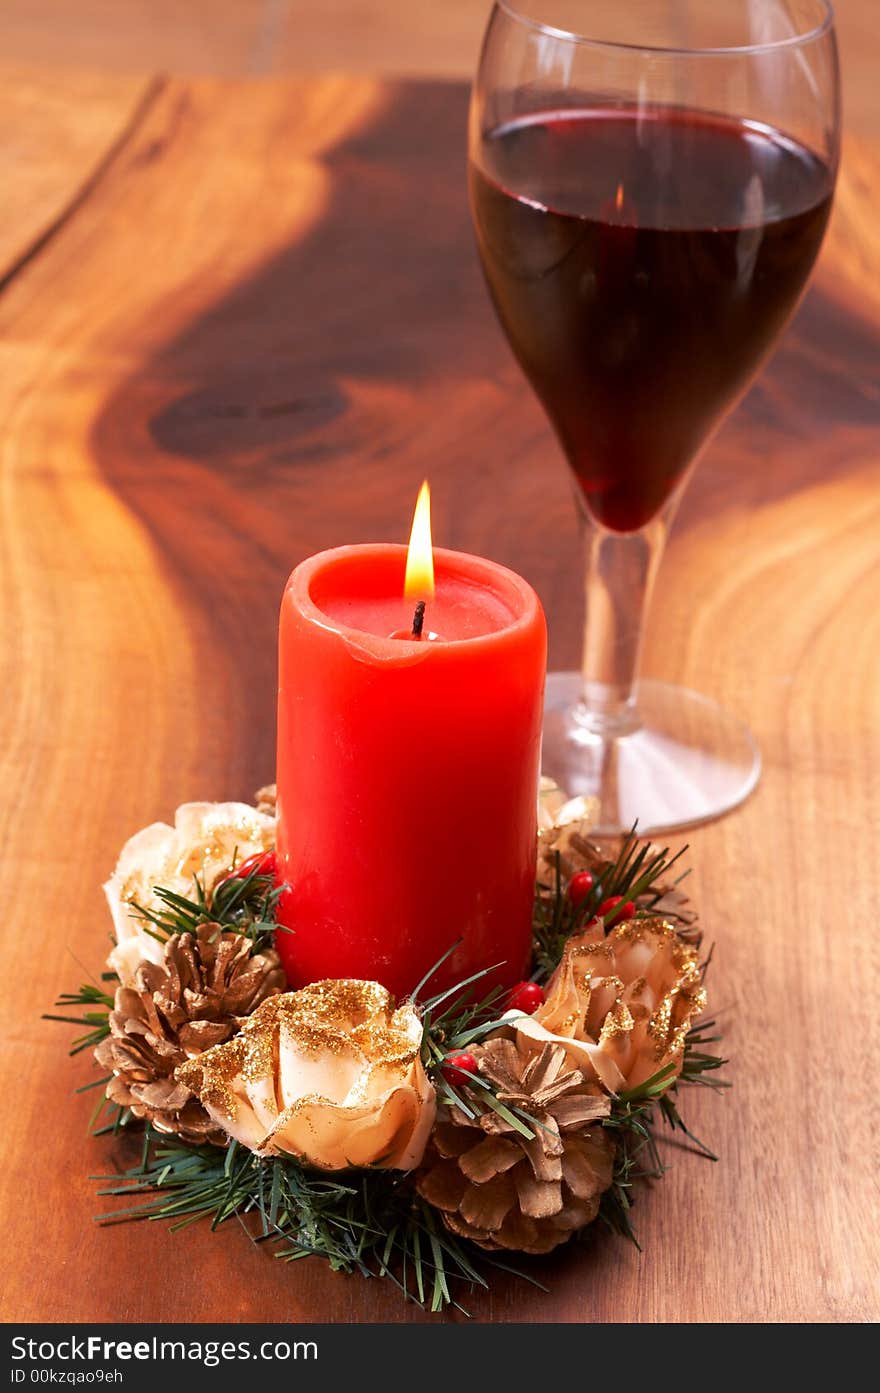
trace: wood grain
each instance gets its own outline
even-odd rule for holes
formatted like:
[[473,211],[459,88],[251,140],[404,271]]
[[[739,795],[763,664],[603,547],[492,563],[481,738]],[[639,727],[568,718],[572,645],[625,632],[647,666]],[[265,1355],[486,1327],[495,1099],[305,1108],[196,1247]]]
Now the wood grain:
[[65,67],[48,82],[44,68],[22,67],[5,69],[5,81],[0,95],[0,128],[3,132],[2,158],[4,170],[10,175],[0,235],[0,283],[34,253],[89,192],[131,125],[139,121],[143,104],[149,101],[156,82],[148,78],[95,73]]
[[278,13],[295,0],[186,0],[88,0],[78,0],[74,6],[67,0],[4,0],[0,22],[5,60],[63,68],[67,67],[91,69],[101,73],[150,74],[167,70],[231,76],[267,71]]
[[[186,0],[112,0],[76,0],[4,0],[0,25],[5,59],[59,68],[72,64],[127,74],[164,72],[237,76],[343,70],[396,76],[471,77],[491,0],[332,0]],[[873,0],[836,0],[835,11],[844,68],[847,124],[854,133],[880,135],[880,105],[876,98],[876,66],[880,43],[880,10]]]
[[[424,1320],[385,1284],[335,1276],[313,1261],[288,1269],[248,1243],[238,1227],[174,1237],[164,1226],[96,1228],[93,1174],[125,1163],[119,1145],[87,1138],[88,1100],[70,1091],[93,1076],[86,1060],[64,1061],[65,1030],[39,1022],[58,991],[100,970],[108,926],[99,888],[125,837],[188,798],[245,796],[272,771],[276,609],[286,573],[308,552],[337,542],[405,536],[415,486],[428,473],[435,488],[437,541],[495,556],[534,582],[548,609],[555,667],[576,662],[579,623],[577,532],[567,479],[548,427],[512,363],[487,305],[473,256],[462,175],[465,85],[342,78],[274,81],[164,80],[132,116],[140,88],[118,103],[108,79],[100,140],[66,187],[59,168],[56,206],[75,205],[0,295],[3,663],[2,822],[5,968],[13,1017],[3,1048],[0,1200],[8,1249],[3,1315],[17,1319]],[[850,145],[833,234],[815,287],[770,368],[712,446],[686,497],[660,586],[646,665],[654,675],[686,681],[749,716],[765,751],[766,773],[757,796],[739,813],[692,835],[693,888],[717,947],[711,987],[726,1030],[734,1093],[692,1099],[692,1124],[723,1156],[717,1167],[670,1147],[671,1175],[637,1211],[643,1255],[607,1238],[536,1267],[552,1294],[507,1281],[469,1303],[478,1320],[867,1320],[878,1311],[877,1126],[870,1090],[878,1063],[878,971],[873,920],[880,884],[874,841],[880,808],[877,452],[880,448],[880,250],[876,241],[878,158],[873,146]]]
[[256,74],[332,70],[463,77],[471,72],[491,3],[486,0],[369,0],[237,0],[119,0],[78,0],[74,9],[67,0],[5,0],[0,25],[6,59],[64,68],[71,64],[127,74],[166,71],[196,75],[248,76]]

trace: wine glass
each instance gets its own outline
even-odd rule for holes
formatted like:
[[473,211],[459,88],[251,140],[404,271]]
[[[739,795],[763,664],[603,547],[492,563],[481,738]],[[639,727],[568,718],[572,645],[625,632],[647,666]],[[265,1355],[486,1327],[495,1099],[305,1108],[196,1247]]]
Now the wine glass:
[[598,832],[669,830],[707,820],[738,805],[758,782],[761,759],[748,729],[708,698],[667,684],[637,679],[643,620],[675,507],[701,447],[747,386],[791,316],[819,251],[829,216],[839,157],[839,76],[831,5],[817,0],[496,0],[488,25],[470,109],[469,188],[479,251],[492,302],[511,347],[557,433],[571,469],[586,535],[586,629],[582,671],[548,675],[542,768],[570,793],[599,797]]

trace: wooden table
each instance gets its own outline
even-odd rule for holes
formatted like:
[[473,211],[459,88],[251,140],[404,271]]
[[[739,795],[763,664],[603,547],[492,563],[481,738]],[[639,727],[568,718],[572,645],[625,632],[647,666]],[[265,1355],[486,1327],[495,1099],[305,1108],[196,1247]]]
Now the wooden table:
[[[39,1021],[58,993],[101,969],[109,925],[99,886],[128,834],[190,798],[245,797],[273,772],[276,607],[287,572],[308,552],[343,541],[405,536],[414,489],[426,473],[435,485],[437,541],[486,553],[521,570],[539,589],[551,621],[553,666],[576,663],[580,617],[576,520],[560,455],[494,324],[474,261],[463,186],[464,83],[335,76],[254,80],[163,78],[20,66],[4,71],[0,100],[8,213],[0,230],[2,394],[3,870],[5,1000],[11,1016],[2,1051],[2,1202],[7,1319],[423,1320],[388,1284],[335,1276],[315,1261],[288,1268],[251,1246],[236,1225],[174,1237],[163,1224],[96,1228],[93,1174],[121,1163],[113,1142],[87,1136],[89,1061],[65,1061],[66,1030]],[[723,1156],[717,1167],[676,1150],[669,1179],[636,1212],[644,1254],[611,1239],[538,1266],[551,1294],[505,1280],[470,1306],[478,1320],[840,1320],[878,1317],[877,1070],[880,567],[880,270],[877,148],[850,142],[833,229],[815,286],[771,366],[712,447],[683,505],[657,596],[646,669],[714,695],[751,720],[767,762],[759,793],[737,814],[692,835],[693,890],[716,950],[711,987],[732,1060],[733,1094],[689,1098],[693,1124]]]

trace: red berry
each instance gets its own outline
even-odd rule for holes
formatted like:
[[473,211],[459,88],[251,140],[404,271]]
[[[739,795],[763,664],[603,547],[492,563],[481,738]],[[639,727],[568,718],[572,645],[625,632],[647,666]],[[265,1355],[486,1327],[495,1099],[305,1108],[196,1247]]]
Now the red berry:
[[276,854],[274,850],[269,850],[263,853],[258,853],[248,858],[239,865],[237,872],[239,878],[246,878],[252,874],[263,876],[275,876],[277,865]]
[[462,1052],[451,1055],[443,1066],[442,1073],[447,1083],[454,1087],[460,1088],[468,1083],[468,1075],[475,1075],[478,1071],[477,1062],[473,1055],[467,1052]]
[[538,984],[530,981],[521,981],[511,990],[508,1003],[509,1008],[531,1016],[545,1000],[545,992]]
[[261,853],[257,853],[249,857],[237,866],[223,874],[215,883],[214,892],[223,884],[231,880],[240,879],[246,879],[253,874],[261,876],[275,876],[277,867],[276,854],[274,850],[270,850]]
[[590,871],[585,870],[575,874],[570,880],[567,892],[570,902],[576,907],[583,902],[593,889],[594,883],[594,878]]
[[613,896],[603,901],[599,907],[598,914],[610,923],[629,920],[634,917],[636,911],[634,902],[630,900],[624,901],[622,896]]

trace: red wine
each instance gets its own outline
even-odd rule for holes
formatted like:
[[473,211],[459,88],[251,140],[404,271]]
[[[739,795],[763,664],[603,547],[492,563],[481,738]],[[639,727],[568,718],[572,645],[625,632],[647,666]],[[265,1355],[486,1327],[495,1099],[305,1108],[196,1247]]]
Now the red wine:
[[822,241],[833,193],[833,173],[814,153],[769,127],[679,109],[661,108],[647,114],[628,109],[562,110],[500,126],[482,145],[482,168],[471,167],[471,197],[482,263],[497,313],[520,364],[544,404],[595,519],[611,529],[628,532],[641,526],[663,505],[717,420],[741,393],[796,305]]

